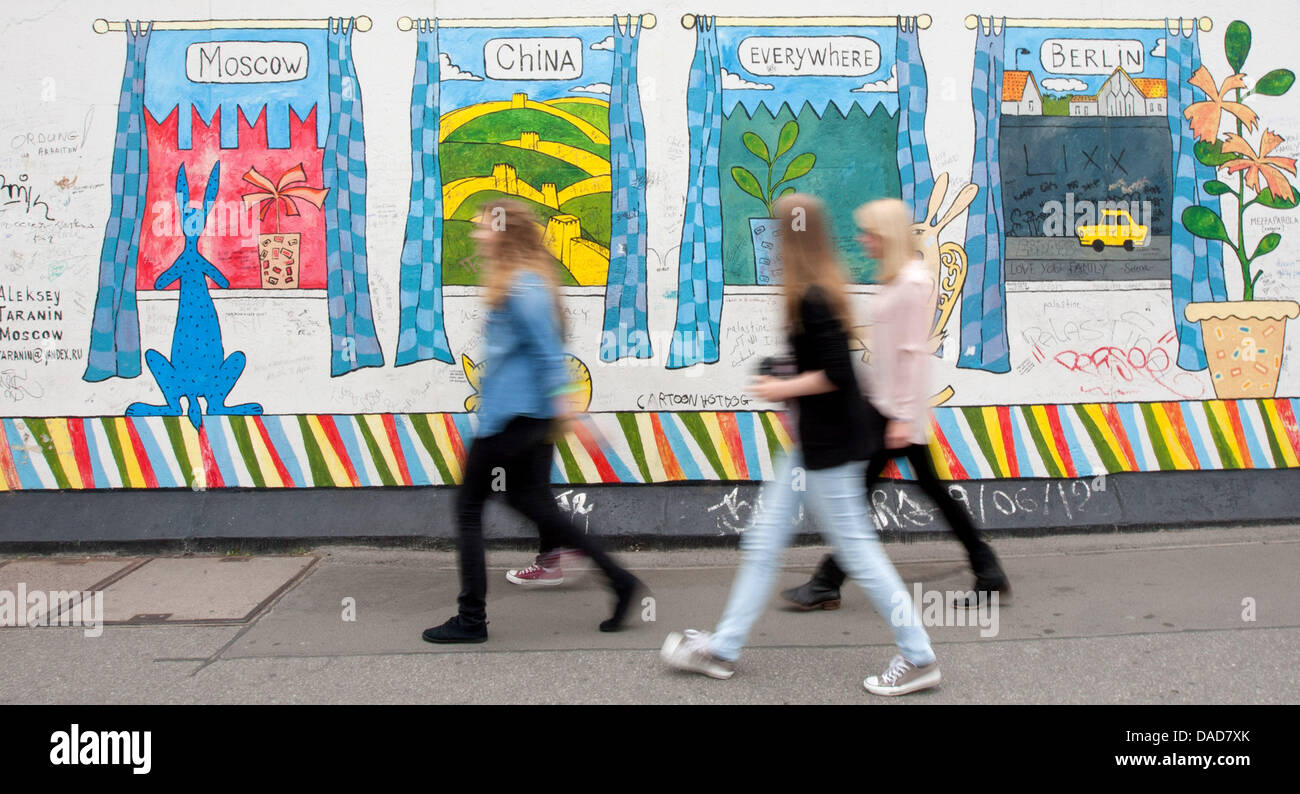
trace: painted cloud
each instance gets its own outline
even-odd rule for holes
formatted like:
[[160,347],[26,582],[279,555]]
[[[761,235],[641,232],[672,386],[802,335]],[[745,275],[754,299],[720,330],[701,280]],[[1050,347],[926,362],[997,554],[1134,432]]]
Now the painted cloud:
[[482,77],[462,70],[456,65],[451,63],[449,54],[441,52],[440,57],[439,77],[440,81],[458,80],[479,81],[483,79]]
[[722,68],[722,86],[724,90],[771,90],[775,87],[770,84],[765,84],[749,81]]
[[857,93],[874,92],[893,92],[897,91],[897,82],[896,65],[891,66],[890,77],[886,80],[880,80],[867,83],[851,91]]

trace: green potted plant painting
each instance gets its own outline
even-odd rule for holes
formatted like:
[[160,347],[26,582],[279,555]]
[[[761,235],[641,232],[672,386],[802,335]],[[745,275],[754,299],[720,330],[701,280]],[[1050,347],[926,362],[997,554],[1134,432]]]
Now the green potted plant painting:
[[779,225],[773,217],[775,201],[796,190],[790,182],[809,173],[815,164],[816,156],[812,153],[801,153],[789,159],[780,178],[773,182],[778,161],[790,152],[799,136],[799,124],[791,119],[780,129],[774,149],[770,149],[758,134],[748,131],[743,134],[742,141],[749,152],[762,161],[767,176],[763,182],[750,170],[739,165],[731,167],[731,176],[739,188],[763,204],[765,217],[750,219],[751,234],[755,258],[755,283],[762,285],[782,283],[782,275],[776,247]]
[[[1300,316],[1300,305],[1293,300],[1259,300],[1255,288],[1263,271],[1254,267],[1256,261],[1277,249],[1282,239],[1278,232],[1265,233],[1251,248],[1246,239],[1245,212],[1254,206],[1276,211],[1294,210],[1300,198],[1285,174],[1296,175],[1296,160],[1271,154],[1284,139],[1261,124],[1257,113],[1245,103],[1253,96],[1281,96],[1290,89],[1296,77],[1290,70],[1274,68],[1248,87],[1242,70],[1251,46],[1251,29],[1242,21],[1233,21],[1225,31],[1225,54],[1233,73],[1218,87],[1207,69],[1201,65],[1187,82],[1205,92],[1209,100],[1192,104],[1184,113],[1197,140],[1193,149],[1199,162],[1224,172],[1224,179],[1207,180],[1203,189],[1210,195],[1235,198],[1234,233],[1229,233],[1222,216],[1207,207],[1191,206],[1182,212],[1181,224],[1194,235],[1232,251],[1240,267],[1243,287],[1240,301],[1189,302],[1184,313],[1187,320],[1201,324],[1206,356],[1217,396],[1222,399],[1274,397],[1280,372],[1287,319]],[[1257,147],[1243,136],[1258,129],[1260,134]],[[1218,135],[1225,119],[1236,131]]]

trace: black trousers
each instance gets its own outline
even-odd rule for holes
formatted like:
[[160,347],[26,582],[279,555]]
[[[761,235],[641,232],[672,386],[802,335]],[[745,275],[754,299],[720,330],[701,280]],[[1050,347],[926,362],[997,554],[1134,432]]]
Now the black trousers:
[[551,420],[515,416],[499,434],[474,439],[467,454],[463,482],[457,494],[458,541],[461,587],[458,603],[461,621],[471,626],[485,623],[487,581],[482,525],[483,506],[494,493],[502,493],[511,507],[536,524],[543,538],[556,545],[574,548],[584,552],[608,577],[613,588],[624,587],[635,578],[615,562],[588,534],[577,528],[557,506],[550,490],[550,474],[554,452]]
[[[883,471],[890,461],[900,457],[905,458],[912,466],[921,490],[934,501],[952,530],[965,547],[977,577],[997,578],[1003,574],[993,550],[979,535],[968,514],[950,494],[935,472],[926,445],[913,444],[902,448],[888,449],[870,461],[865,475],[868,494],[881,478]],[[829,555],[819,568],[817,575],[829,584],[838,588],[847,576]]]

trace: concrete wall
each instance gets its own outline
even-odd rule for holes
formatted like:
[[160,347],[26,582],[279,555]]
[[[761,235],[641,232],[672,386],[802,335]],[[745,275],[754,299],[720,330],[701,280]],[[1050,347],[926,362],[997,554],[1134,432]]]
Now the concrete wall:
[[[583,0],[555,12],[584,17],[485,25],[457,20],[517,15],[510,3],[440,3],[438,116],[461,111],[438,149],[441,181],[418,179],[412,203],[412,76],[424,74],[416,31],[399,29],[402,3],[282,2],[274,12],[285,19],[368,14],[351,41],[351,68],[330,88],[331,39],[324,29],[269,30],[259,3],[166,3],[143,0],[21,14],[9,21],[0,151],[0,490],[0,540],[230,536],[227,516],[244,515],[259,535],[381,532],[311,519],[360,505],[404,536],[424,525],[396,509],[447,502],[476,423],[472,409],[483,345],[478,267],[465,235],[485,191],[459,196],[436,242],[419,220],[424,197],[508,162],[522,185],[554,184],[561,207],[538,204],[539,217],[578,216],[585,253],[609,251],[611,278],[591,287],[592,258],[563,290],[573,373],[589,385],[588,420],[561,445],[553,478],[560,492],[595,487],[603,502],[652,517],[698,487],[689,520],[636,522],[636,534],[715,533],[709,508],[772,474],[771,458],[791,442],[782,415],[744,392],[756,361],[780,344],[778,291],[753,260],[765,204],[742,190],[733,166],[766,176],[766,164],[743,143],[751,131],[775,150],[779,129],[793,120],[800,135],[773,165],[777,176],[805,153],[816,163],[788,184],[828,198],[862,327],[870,325],[871,264],[854,246],[847,213],[866,198],[902,194],[939,225],[924,227],[945,300],[936,330],[934,458],[941,475],[967,488],[1066,487],[1109,474],[1132,494],[1102,525],[1286,516],[1286,508],[1154,502],[1168,509],[1139,508],[1144,490],[1195,477],[1199,492],[1234,494],[1247,483],[1276,482],[1300,465],[1300,373],[1291,318],[1300,312],[1300,240],[1293,201],[1268,196],[1238,216],[1236,198],[1203,187],[1213,176],[1252,199],[1258,192],[1211,165],[1180,184],[1178,155],[1197,139],[1237,132],[1236,118],[1170,110],[1172,118],[1071,118],[1069,97],[1095,95],[1118,68],[1156,94],[1160,78],[1178,92],[1201,64],[1217,88],[1232,74],[1224,42],[1239,14],[1252,32],[1244,79],[1257,123],[1243,130],[1245,144],[1290,168],[1300,130],[1300,94],[1269,73],[1296,68],[1284,2],[1187,8],[1166,0],[1143,7],[1143,18],[1201,16],[1190,67],[1170,78],[1168,32],[1139,21],[1117,29],[1105,13],[1016,1],[992,9],[1010,20],[1000,45],[1003,69],[1031,70],[1051,118],[1016,116],[994,138],[973,105],[991,87],[967,5],[889,7],[919,20],[848,19],[802,28],[759,16],[784,9],[724,0],[713,3],[721,74],[719,174],[723,308],[713,319],[717,356],[674,361],[673,341],[688,331],[676,319],[705,258],[681,255],[694,179],[688,97],[700,9],[660,3],[632,9],[656,23],[640,32],[635,85],[645,136],[625,153],[606,107],[632,95],[608,6]],[[182,163],[195,207],[219,161],[216,207],[198,249],[232,285],[205,282],[216,312],[213,324],[179,311],[178,291],[153,284],[183,248],[174,184]],[[241,372],[199,374],[230,386],[224,400],[247,413],[162,416],[171,385],[153,374],[145,350],[171,362],[177,337],[246,359]],[[301,234],[296,288],[268,288],[258,256],[278,214],[259,219],[251,168],[274,182],[301,160],[304,192],[278,231]],[[1073,227],[1106,201],[1151,212],[1149,240],[1132,250],[1080,246]],[[186,60],[191,43],[306,62],[303,80],[248,82]],[[141,83],[122,91],[128,34],[93,23],[127,18],[247,20],[209,35],[154,27]],[[446,348],[407,351],[401,334],[434,318],[402,318],[403,291],[434,263]],[[1193,240],[1182,212],[1190,202],[1222,216],[1228,242]],[[114,168],[129,171],[131,133],[145,136],[138,218]],[[527,134],[583,150],[580,168],[545,152],[506,144]],[[1211,306],[1205,331],[1182,313],[1187,300],[1241,300],[1253,285],[1254,307]],[[591,180],[603,161],[635,199],[626,210]],[[864,13],[860,5],[824,0],[800,7],[815,17]],[[602,340],[631,344],[646,338],[645,355],[603,360]],[[360,97],[364,143],[340,138]],[[521,53],[556,59],[548,73],[521,71]],[[815,52],[853,52],[831,69],[811,65]],[[1096,21],[1021,23],[1016,18],[1083,14]],[[607,306],[621,306],[630,326],[607,328]],[[1079,526],[1076,516],[1035,517],[1043,527]],[[339,146],[355,155],[344,171],[328,157]],[[1259,250],[1245,277],[1234,251],[1240,240],[1247,257]],[[981,162],[1002,177],[997,203]],[[618,236],[620,215],[645,235]],[[1267,172],[1282,193],[1291,174]]]

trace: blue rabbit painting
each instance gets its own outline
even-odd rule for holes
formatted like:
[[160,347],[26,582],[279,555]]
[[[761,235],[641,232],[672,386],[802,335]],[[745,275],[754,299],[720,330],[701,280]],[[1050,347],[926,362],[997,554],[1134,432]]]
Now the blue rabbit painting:
[[[207,282],[209,278],[220,288],[229,288],[229,280],[198,251],[198,242],[218,193],[221,164],[217,161],[209,174],[201,209],[189,207],[190,193],[184,165],[177,172],[176,194],[185,242],[184,249],[170,267],[157,277],[154,288],[161,291],[179,279],[179,304],[174,328],[170,361],[155,349],[148,350],[145,357],[147,365],[167,402],[163,406],[137,402],[126,407],[126,416],[179,416],[185,413],[196,430],[202,426],[202,413],[213,415],[262,415],[262,406],[254,402],[227,407],[225,400],[247,365],[245,353],[237,351],[225,358],[219,321]],[[181,397],[187,398],[188,408],[182,409]],[[199,398],[203,399],[205,406],[201,413]]]

